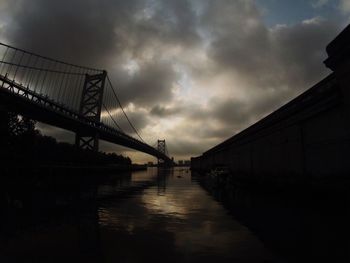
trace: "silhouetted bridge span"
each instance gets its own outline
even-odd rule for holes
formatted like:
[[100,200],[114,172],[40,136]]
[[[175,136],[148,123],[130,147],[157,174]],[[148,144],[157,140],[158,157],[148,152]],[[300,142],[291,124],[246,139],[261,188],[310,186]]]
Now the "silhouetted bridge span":
[[[122,106],[110,79],[105,71],[71,64],[45,57],[1,43],[0,44],[0,98],[1,104],[6,110],[10,110],[47,124],[71,131],[76,134],[76,145],[81,148],[94,150],[98,150],[100,139],[146,153],[158,158],[159,162],[170,165],[174,162],[168,157],[165,145],[158,143],[157,147],[153,147],[144,142],[127,115]],[[121,123],[128,124],[129,132],[135,134],[139,139],[129,136],[122,128]]]

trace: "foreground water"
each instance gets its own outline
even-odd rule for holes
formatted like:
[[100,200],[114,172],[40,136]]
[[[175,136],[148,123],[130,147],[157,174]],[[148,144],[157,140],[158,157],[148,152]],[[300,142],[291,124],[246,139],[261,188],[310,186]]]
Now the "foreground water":
[[[168,174],[160,174],[154,179],[156,184],[146,188],[141,192],[122,201],[102,204],[99,210],[99,220],[102,236],[109,244],[115,244],[113,255],[124,262],[143,262],[147,260],[158,262],[162,261],[170,262],[261,262],[269,256],[262,243],[246,228],[233,219],[224,208],[203,190],[196,181],[191,181],[191,176],[187,169],[178,169]],[[132,181],[136,183],[143,183],[154,176],[155,170],[150,170],[147,175],[140,173],[133,174]]]
[[263,243],[247,228],[234,219],[222,205],[211,197],[191,176],[190,171],[186,168],[159,171],[155,168],[149,168],[148,171],[135,172],[130,176],[117,177],[114,181],[104,185],[100,185],[97,191],[97,202],[87,204],[83,204],[79,207],[40,224],[18,230],[1,242],[1,262],[159,262],[274,262],[273,255],[265,248]]
[[147,171],[135,172],[131,174],[90,174],[80,170],[42,170],[34,169],[35,173],[0,174],[0,263],[101,262],[244,262],[272,263],[277,262],[350,262],[350,197],[349,192],[321,191],[310,188],[302,189],[293,188],[277,192],[250,185],[242,185],[227,183],[222,186],[216,185],[215,181],[194,175],[186,168],[177,168],[170,170],[159,170],[150,167]]

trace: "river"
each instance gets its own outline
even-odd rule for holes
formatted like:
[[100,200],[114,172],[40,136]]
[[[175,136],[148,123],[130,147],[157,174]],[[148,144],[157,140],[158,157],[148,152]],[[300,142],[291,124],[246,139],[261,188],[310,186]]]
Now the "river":
[[[188,168],[176,168],[169,170],[159,170],[149,167],[147,171],[140,171],[125,175],[112,176],[108,182],[99,184],[94,190],[94,200],[79,202],[67,209],[51,212],[49,217],[42,216],[48,211],[31,210],[25,213],[21,212],[9,218],[0,233],[0,262],[95,262],[235,262],[239,263],[258,262],[302,262],[303,242],[309,242],[305,238],[305,226],[302,213],[283,205],[279,208],[262,198],[248,198],[242,193],[234,192],[235,200],[241,200],[239,205],[234,206],[220,193],[206,189],[192,174]],[[91,191],[85,191],[85,195],[91,195]]]

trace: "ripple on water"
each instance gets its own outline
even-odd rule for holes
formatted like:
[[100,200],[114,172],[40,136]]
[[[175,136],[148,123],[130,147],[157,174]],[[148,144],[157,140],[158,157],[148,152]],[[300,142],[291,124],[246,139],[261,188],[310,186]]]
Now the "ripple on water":
[[[222,206],[203,190],[196,182],[191,180],[190,172],[176,170],[158,175],[156,170],[133,174],[132,183],[143,181],[149,181],[153,183],[126,199],[118,200],[102,205],[99,210],[99,221],[101,228],[101,239],[108,243],[108,247],[114,251],[109,253],[119,255],[128,262],[141,262],[152,253],[152,259],[174,262],[233,262],[263,262],[271,257],[262,244],[248,229],[233,219]],[[130,258],[130,250],[139,251]],[[151,252],[144,248],[153,248]]]

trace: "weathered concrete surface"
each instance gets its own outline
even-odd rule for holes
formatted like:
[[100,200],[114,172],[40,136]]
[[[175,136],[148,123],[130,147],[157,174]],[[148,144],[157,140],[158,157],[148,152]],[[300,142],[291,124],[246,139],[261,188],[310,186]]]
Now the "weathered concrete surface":
[[288,182],[295,182],[315,180],[322,180],[322,178],[343,178],[350,175],[350,25],[326,48],[329,56],[325,63],[327,67],[331,68],[334,72],[304,93],[271,114],[245,130],[191,160],[191,165],[193,170],[207,171],[218,166],[226,166],[230,168],[231,172],[239,177],[252,178],[256,180],[269,180]]

